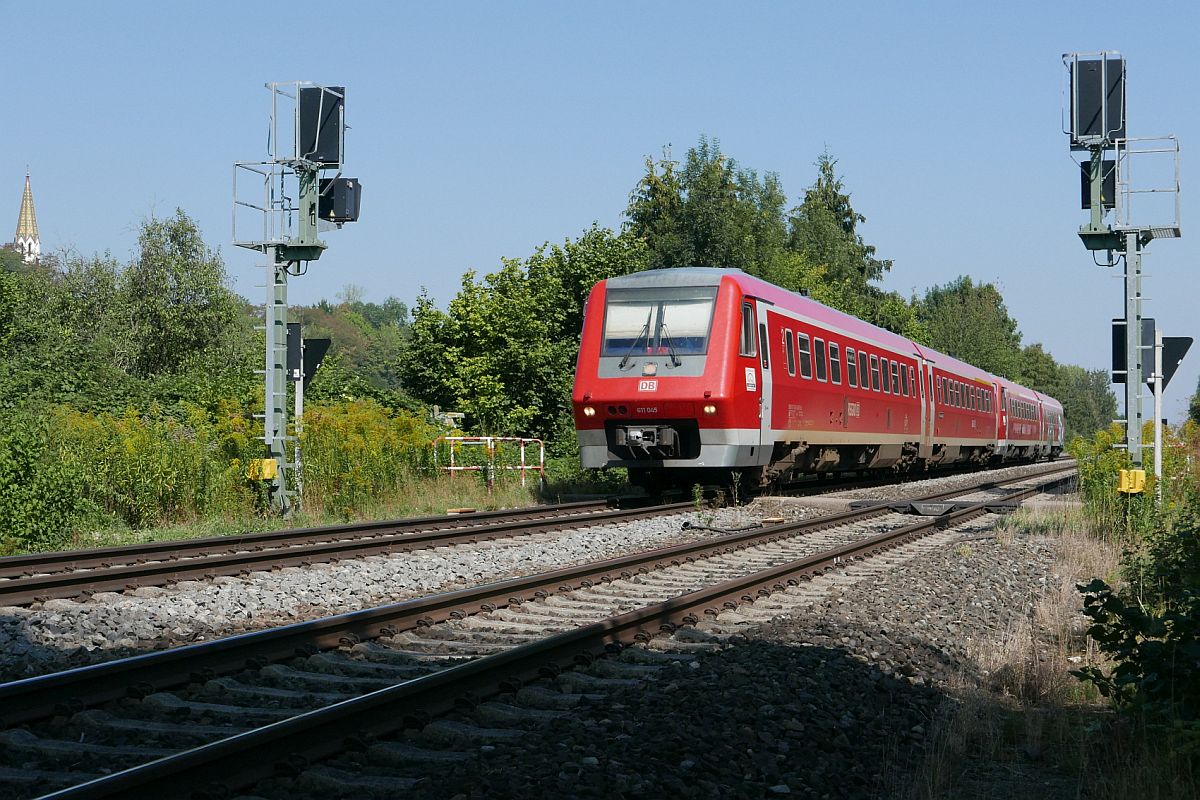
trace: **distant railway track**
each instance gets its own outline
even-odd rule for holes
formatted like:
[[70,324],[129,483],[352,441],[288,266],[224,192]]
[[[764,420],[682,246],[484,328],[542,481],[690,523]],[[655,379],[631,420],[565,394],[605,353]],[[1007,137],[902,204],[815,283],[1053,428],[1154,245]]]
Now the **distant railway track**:
[[[220,784],[226,791],[247,787],[289,762],[294,770],[369,739],[421,724],[467,698],[471,703],[604,651],[754,600],[848,562],[880,554],[917,538],[978,516],[999,502],[1014,503],[1072,477],[1073,467],[1056,466],[1000,482],[983,478],[973,485],[918,498],[913,502],[933,503],[1018,482],[1035,484],[997,497],[973,500],[911,524],[895,517],[888,503],[794,523],[776,525],[278,628],[197,644],[0,685],[0,714],[6,727],[42,722],[43,728],[0,733],[7,746],[54,760],[103,765],[102,772],[155,758],[107,776],[60,774],[58,784],[80,782],[50,797],[161,797]],[[0,770],[0,784],[45,780],[36,770]],[[122,746],[96,744],[107,732],[120,731]],[[129,745],[137,731],[165,748]],[[833,533],[855,527],[857,536],[838,542]],[[166,691],[191,684],[193,694],[182,697]],[[68,715],[114,701],[111,710]],[[860,525],[873,518],[877,533]],[[820,530],[826,542],[807,539]]]
[[[615,500],[599,500],[494,511],[294,529],[183,540],[159,541],[124,546],[0,557],[0,606],[20,606],[52,599],[73,598],[106,591],[122,591],[144,586],[161,586],[185,580],[205,579],[386,554],[485,541],[675,513],[691,507],[690,501],[618,508]],[[895,476],[807,481],[786,487],[789,493],[807,495],[894,484]]]

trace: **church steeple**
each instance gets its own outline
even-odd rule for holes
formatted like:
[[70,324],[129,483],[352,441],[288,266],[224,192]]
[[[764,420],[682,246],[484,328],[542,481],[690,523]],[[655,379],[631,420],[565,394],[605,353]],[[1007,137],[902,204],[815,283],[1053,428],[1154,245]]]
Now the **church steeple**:
[[25,263],[31,263],[37,261],[40,256],[40,241],[34,208],[29,173],[27,172],[21,206],[14,243],[22,255]]

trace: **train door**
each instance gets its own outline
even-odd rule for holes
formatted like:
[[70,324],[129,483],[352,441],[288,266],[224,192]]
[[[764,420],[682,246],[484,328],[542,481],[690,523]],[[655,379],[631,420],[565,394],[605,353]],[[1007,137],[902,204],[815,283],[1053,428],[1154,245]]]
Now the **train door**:
[[927,396],[925,403],[927,424],[925,432],[926,436],[926,444],[932,445],[937,434],[936,428],[938,417],[937,395],[933,364],[927,361],[925,365]]
[[1006,447],[1008,435],[1008,415],[1009,409],[1006,388],[1001,387],[1000,391],[999,418],[997,434],[998,444],[1002,449]]
[[[759,464],[766,464],[773,449],[775,437],[772,427],[772,400],[773,390],[771,374],[770,340],[767,330],[767,311],[770,305],[758,299],[755,303],[758,326],[760,375],[757,388],[759,395],[759,450],[756,456]],[[747,391],[751,390],[751,375],[747,369]]]
[[931,431],[932,415],[932,408],[927,395],[932,395],[932,385],[928,377],[931,368],[924,359],[918,356],[918,364],[917,373],[919,377],[919,396],[921,412],[920,422],[921,426],[921,444],[930,445],[932,441]]

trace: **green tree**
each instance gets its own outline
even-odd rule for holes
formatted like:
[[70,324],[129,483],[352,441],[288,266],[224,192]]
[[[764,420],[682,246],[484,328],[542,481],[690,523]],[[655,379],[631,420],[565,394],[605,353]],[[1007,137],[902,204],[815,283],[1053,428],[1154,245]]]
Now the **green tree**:
[[695,266],[737,268],[762,276],[771,260],[784,250],[787,235],[782,213],[787,199],[774,172],[760,176],[754,170],[740,169],[735,160],[722,153],[718,140],[701,136],[698,144],[687,151],[682,169],[665,153],[661,161],[646,160],[646,173],[632,192],[626,212],[628,231],[647,244],[651,268]]
[[[406,406],[411,404],[402,398],[403,388],[399,369],[409,338],[409,312],[406,304],[394,297],[389,297],[381,304],[364,301],[364,291],[359,287],[349,286],[337,295],[341,301],[335,305],[324,299],[313,307],[296,307],[292,316],[304,326],[304,335],[309,338],[328,337],[332,343],[328,359],[336,358],[340,368],[357,375],[376,391],[363,395],[357,390],[354,396],[371,396],[386,406],[394,408],[397,401]],[[333,384],[340,386],[338,392],[347,387],[345,375]]]
[[645,161],[645,173],[631,194],[626,213],[628,230],[647,245],[651,269],[690,266],[694,261],[692,244],[684,230],[684,189],[677,171],[677,162],[672,160],[667,150],[658,163],[648,156]]
[[1077,435],[1090,436],[1109,427],[1117,415],[1117,400],[1110,387],[1108,371],[1104,370],[1089,370],[1073,365],[1059,365],[1057,393],[1052,394],[1064,405],[1064,418],[1067,438]]
[[468,427],[483,433],[553,437],[569,428],[569,395],[578,349],[583,303],[596,280],[645,268],[650,261],[646,246],[632,235],[618,235],[594,225],[577,240],[541,247],[526,261],[505,260],[500,270],[478,279],[473,271],[464,276],[460,290],[443,312],[425,292],[419,297],[413,315],[410,344],[402,361],[402,373],[407,389],[423,401],[468,414]]
[[1050,354],[1046,352],[1040,342],[1024,347],[1021,353],[1019,374],[1015,377],[1025,385],[1039,392],[1059,397],[1062,389],[1061,382],[1060,366]]
[[1200,425],[1200,381],[1198,381],[1197,388],[1190,400],[1188,410],[1188,418]]
[[1021,336],[1016,323],[1009,315],[999,291],[991,284],[976,284],[968,276],[961,276],[944,286],[934,286],[927,291],[920,308],[920,315],[929,336],[928,343],[933,348],[992,373],[1012,379],[1019,379],[1021,366]]
[[830,279],[864,289],[869,282],[878,280],[891,269],[892,261],[877,258],[875,246],[865,243],[857,227],[867,219],[853,208],[850,196],[835,169],[837,163],[827,151],[817,160],[818,176],[813,185],[806,190],[803,203],[792,210],[788,218],[789,229],[788,244],[791,250],[804,254],[811,263],[824,267]]
[[123,274],[123,286],[129,297],[129,330],[137,349],[132,355],[131,371],[136,375],[147,376],[176,372],[193,356],[236,349],[239,342],[235,332],[241,317],[240,300],[226,286],[225,268],[219,254],[207,247],[196,224],[179,208],[174,217],[167,219],[150,218],[142,224],[137,257]]

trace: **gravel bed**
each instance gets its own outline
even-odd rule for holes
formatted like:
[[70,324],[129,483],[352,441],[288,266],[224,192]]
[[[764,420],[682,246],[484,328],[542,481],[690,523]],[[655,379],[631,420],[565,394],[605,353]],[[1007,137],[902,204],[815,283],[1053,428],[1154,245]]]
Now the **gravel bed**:
[[[85,602],[51,600],[36,608],[0,608],[0,682],[156,649],[335,614],[446,590],[522,575],[718,535],[706,530],[681,531],[683,521],[715,527],[737,526],[758,519],[751,508],[689,513],[580,529],[326,564],[203,581],[185,581],[165,588],[145,587],[123,593],[98,593]],[[824,513],[813,509],[795,509],[788,518],[803,518]]]
[[[980,479],[981,472],[965,472],[876,487],[831,492],[821,496],[829,498],[893,500],[965,487]],[[986,472],[990,479],[998,481],[1006,480],[1042,470],[1048,466],[1048,461],[993,470]],[[1064,463],[1064,468],[1070,464]]]
[[[1021,534],[1003,544],[979,533],[996,521],[992,516],[957,529],[919,558],[899,562],[890,569],[837,580],[816,600],[768,622],[743,627],[740,633],[712,635],[707,648],[695,649],[699,631],[680,644],[655,642],[660,650],[681,649],[687,658],[627,686],[610,686],[566,715],[520,736],[475,745],[473,757],[455,762],[453,770],[433,769],[404,794],[409,798],[568,798],[699,797],[907,798],[934,721],[949,700],[947,685],[953,676],[980,672],[970,655],[974,644],[998,640],[1030,613],[1040,595],[1057,582],[1051,541]],[[1029,797],[1067,796],[1052,770],[1042,770],[1041,784],[1028,786]],[[261,794],[291,798],[313,796],[301,782],[284,782]]]

